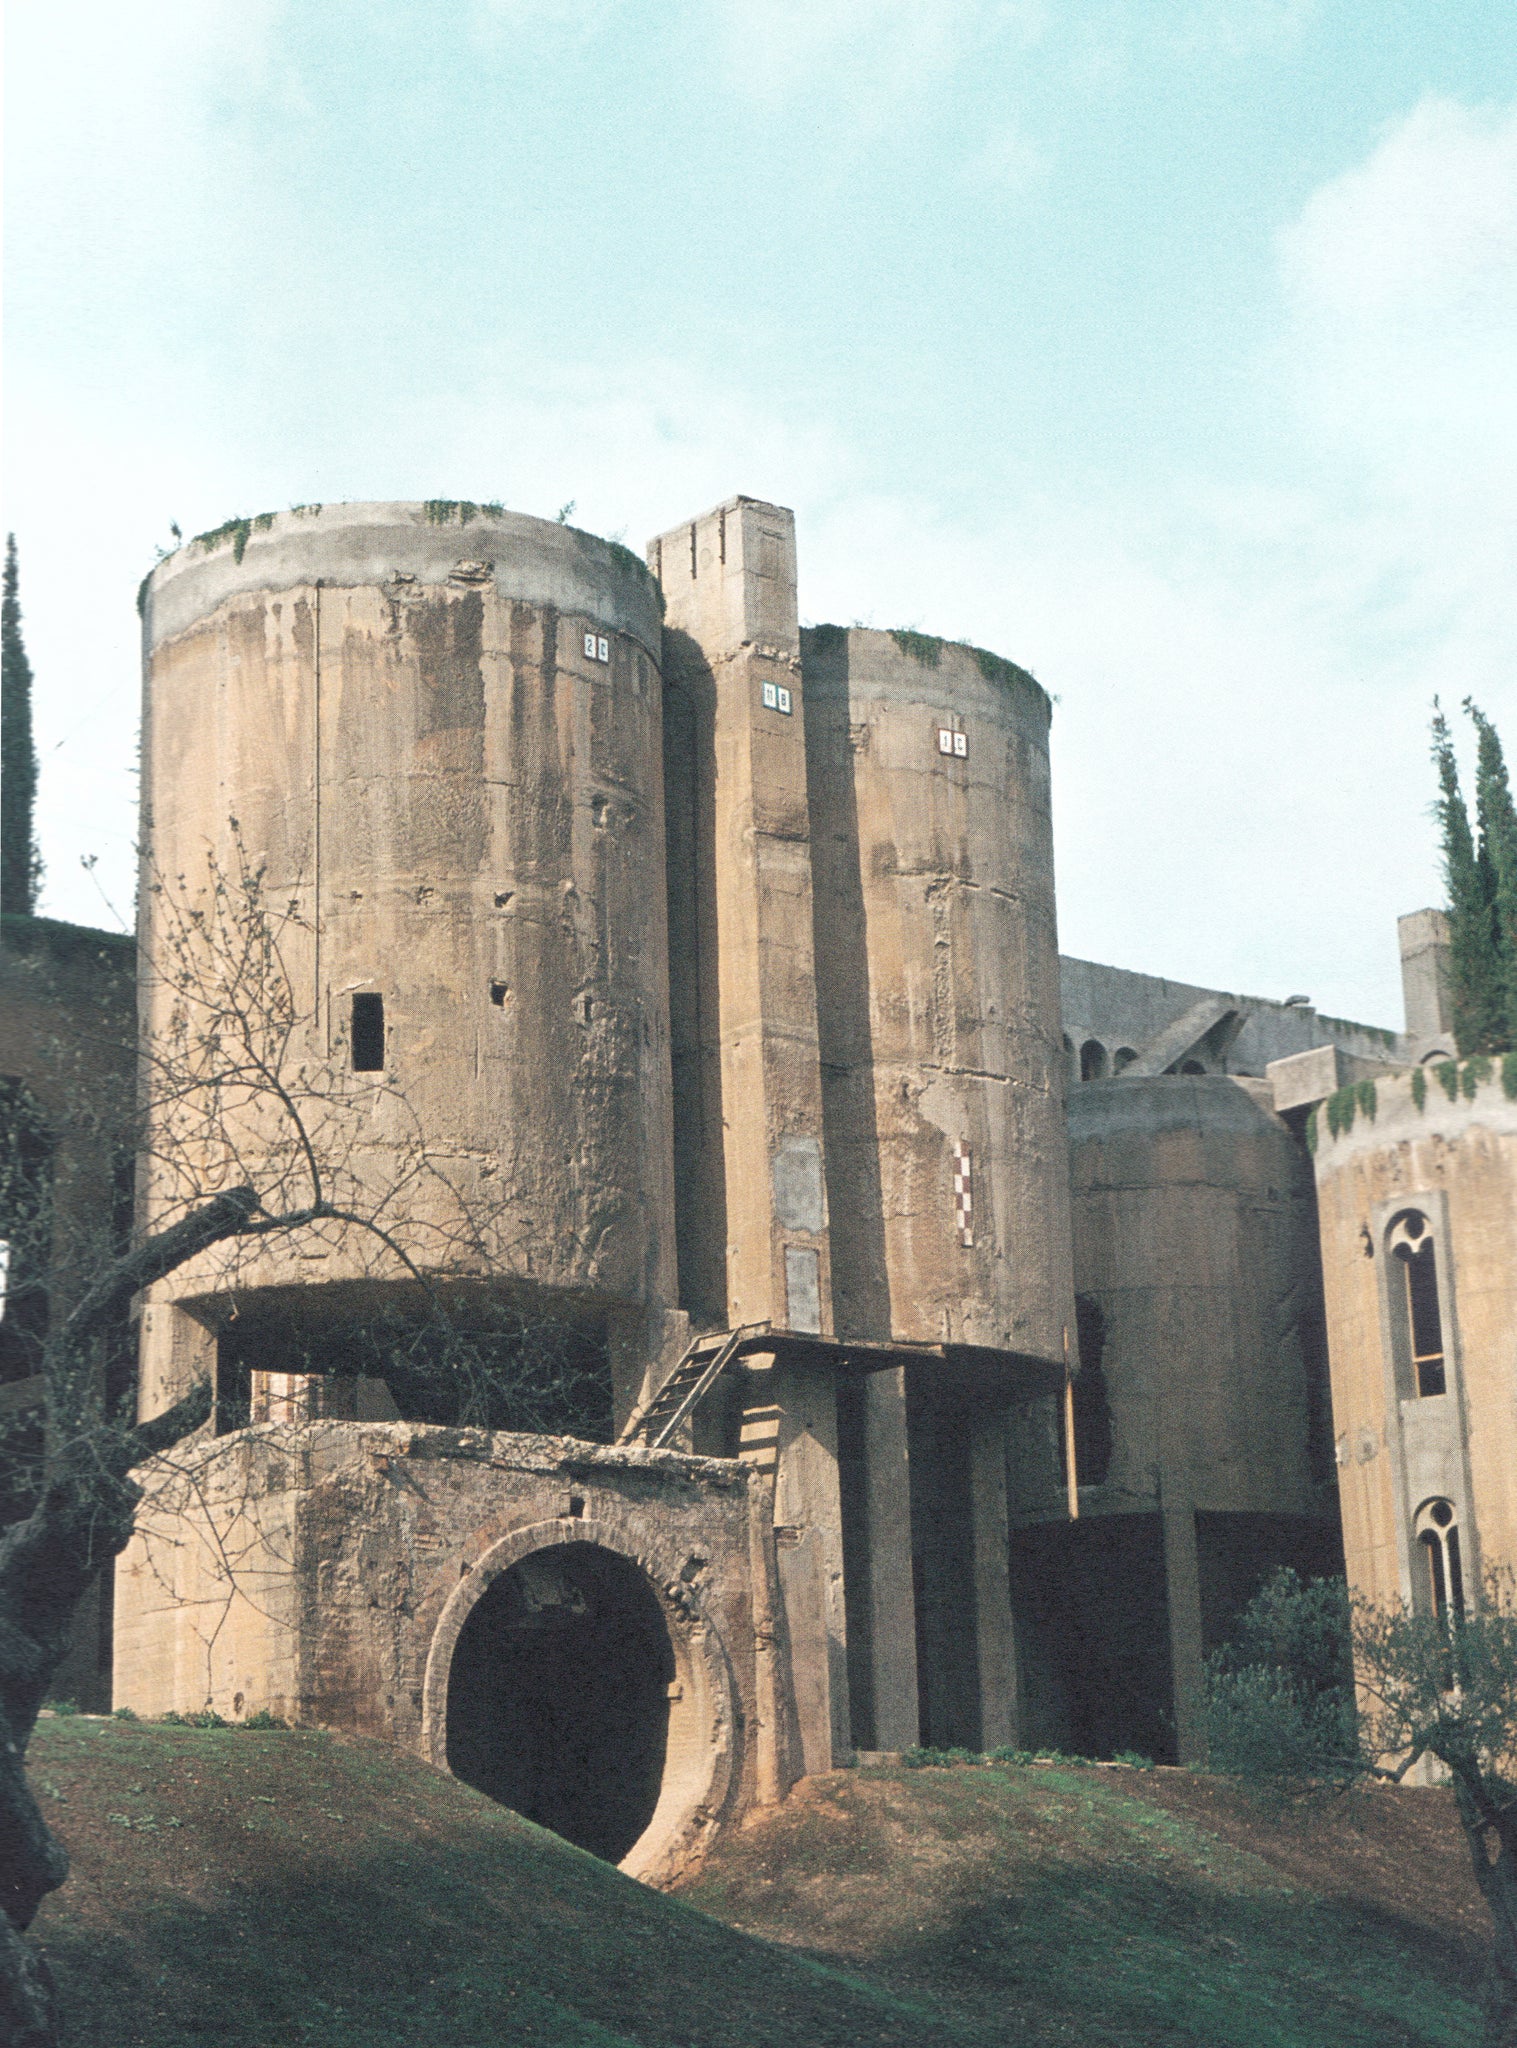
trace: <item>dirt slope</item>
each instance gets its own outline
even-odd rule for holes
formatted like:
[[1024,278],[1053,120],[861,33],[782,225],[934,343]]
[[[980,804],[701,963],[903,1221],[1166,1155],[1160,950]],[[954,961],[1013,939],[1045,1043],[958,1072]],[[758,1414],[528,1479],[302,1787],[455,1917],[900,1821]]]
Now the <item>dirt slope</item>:
[[1478,2034],[1474,2007],[1483,1984],[1485,1919],[1447,1794],[1432,1791],[1358,1792],[1311,1816],[1263,1814],[1226,1783],[1177,1771],[966,1767],[835,1773],[802,1785],[783,1809],[728,1838],[685,1896],[735,1925],[856,1971],[949,2015],[975,2038],[1096,2048],[1401,2048],[1401,2044],[1466,2044]]
[[1348,1827],[1349,1882],[1334,1889],[1324,1860],[1179,1775],[993,1770],[834,1773],[758,1827],[737,1831],[685,1898],[659,1897],[409,1757],[315,1733],[180,1729],[70,1717],[43,1721],[32,1744],[32,1768],[76,1871],[37,1922],[69,2006],[71,2042],[98,2048],[265,2048],[265,2044],[542,2048],[979,2048],[1024,2041],[1309,2048],[1465,2042],[1474,2021],[1467,1997],[1481,1927],[1438,1794],[1367,1800]]

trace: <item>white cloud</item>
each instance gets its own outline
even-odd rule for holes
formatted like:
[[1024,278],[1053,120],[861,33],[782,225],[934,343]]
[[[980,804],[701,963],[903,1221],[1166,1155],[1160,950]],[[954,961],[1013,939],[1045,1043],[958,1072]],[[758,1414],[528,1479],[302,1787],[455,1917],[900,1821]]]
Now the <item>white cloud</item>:
[[386,489],[418,496],[422,477],[433,474],[460,481],[448,487],[503,499],[518,510],[549,515],[570,498],[576,501],[575,523],[598,532],[619,533],[638,551],[650,536],[738,491],[784,503],[821,499],[847,485],[852,465],[848,452],[825,423],[805,420],[687,362],[652,357],[617,366],[522,364],[417,412],[390,458]]
[[631,0],[472,0],[475,25],[486,39],[495,40],[502,36],[549,35],[556,38],[572,37],[583,42],[594,36],[616,15],[630,12]]
[[1176,53],[1191,56],[1212,52],[1227,58],[1253,56],[1263,51],[1297,42],[1320,11],[1319,0],[1200,0],[1167,24],[1162,13],[1144,8],[1151,30],[1158,30]]
[[1517,428],[1517,108],[1470,108],[1431,98],[1385,134],[1369,158],[1320,189],[1279,239],[1279,254],[1289,313],[1283,368],[1289,391],[1313,434],[1372,476],[1376,491],[1427,505],[1434,527],[1452,512],[1463,528],[1474,519],[1509,518]]
[[1432,97],[1386,133],[1368,159],[1319,189],[1280,239],[1287,286],[1302,306],[1364,327],[1394,315],[1439,319],[1469,306],[1494,310],[1509,324],[1517,297],[1517,109],[1475,109]]
[[[1517,115],[1428,101],[1310,200],[1279,238],[1278,334],[1257,367],[1279,421],[1270,482],[1220,448],[1210,473],[1090,489],[1003,468],[979,505],[915,495],[823,418],[698,361],[668,357],[597,364],[516,359],[467,390],[425,391],[317,447],[268,434],[232,414],[213,362],[146,404],[33,373],[8,479],[38,691],[49,909],[88,922],[105,915],[77,858],[97,852],[110,894],[130,899],[131,780],[137,696],[133,591],[171,515],[188,531],[294,498],[476,496],[547,515],[576,499],[576,522],[634,545],[738,489],[795,506],[800,524],[804,613],[969,636],[1028,663],[1061,698],[1054,737],[1063,935],[1067,946],[1126,964],[1270,994],[1306,987],[1329,1009],[1397,1022],[1394,917],[1436,890],[1424,732],[1427,699],[1473,692],[1516,738],[1517,610],[1509,481],[1517,463],[1513,283]],[[199,140],[178,165],[157,129],[91,85],[84,112],[166,179],[159,235],[201,200],[216,145],[212,107],[290,92],[263,40],[277,12],[159,3],[151,20],[186,27],[185,71],[162,80],[119,38],[128,91],[168,93]],[[869,94],[953,62],[998,25],[995,9],[955,0],[912,10],[861,0],[801,8],[726,0],[723,23],[771,37],[769,87],[802,84],[825,58],[833,84],[858,41]],[[965,173],[1015,181],[1040,175],[1037,151],[1009,115]],[[29,118],[65,117],[62,67]]]
[[1033,189],[1047,176],[1049,166],[1047,154],[1039,143],[1017,122],[1004,122],[990,131],[966,165],[966,175],[972,184],[989,192],[1018,195]]
[[972,49],[1007,39],[1023,44],[1038,39],[1047,21],[1046,0],[717,0],[717,18],[730,82],[758,98],[772,100],[803,92],[825,92],[836,106],[839,127],[866,125],[902,100],[950,72]]
[[278,88],[277,35],[291,0],[138,0],[128,9],[107,0],[52,0],[48,7],[13,9],[7,24],[7,145],[13,168],[12,207],[24,214],[49,193],[67,203],[74,180],[90,188],[98,204],[109,204],[114,188],[140,201],[139,180],[158,174],[162,211],[154,226],[171,228],[181,176],[193,169],[190,153],[207,132],[224,123],[237,103]]

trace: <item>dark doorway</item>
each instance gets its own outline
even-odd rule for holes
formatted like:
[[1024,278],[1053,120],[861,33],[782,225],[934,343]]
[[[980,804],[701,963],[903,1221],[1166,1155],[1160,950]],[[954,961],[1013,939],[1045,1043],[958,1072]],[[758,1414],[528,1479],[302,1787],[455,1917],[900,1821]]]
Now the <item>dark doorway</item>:
[[1103,1759],[1130,1750],[1167,1764],[1177,1761],[1162,1532],[1158,1514],[1132,1513],[1034,1525],[1013,1532],[1011,1549],[1013,1606],[1016,1619],[1028,1740]]
[[644,1573],[625,1558],[587,1542],[534,1551],[501,1575],[470,1611],[453,1652],[448,1694],[447,1759],[454,1774],[501,1803],[607,1861],[620,1862],[644,1831],[656,1807],[663,1777],[674,1661],[670,1637],[656,1596]]

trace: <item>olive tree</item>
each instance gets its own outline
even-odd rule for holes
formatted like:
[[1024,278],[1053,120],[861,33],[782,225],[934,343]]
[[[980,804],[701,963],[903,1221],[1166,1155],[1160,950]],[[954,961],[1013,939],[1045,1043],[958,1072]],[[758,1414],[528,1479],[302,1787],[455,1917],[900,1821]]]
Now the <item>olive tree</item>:
[[1419,1763],[1430,1758],[1454,1801],[1493,1929],[1485,2031],[1488,2048],[1517,2045],[1517,1602],[1510,1573],[1490,1573],[1471,1611],[1418,1612],[1398,1604],[1377,1604],[1334,1581],[1304,1583],[1287,1569],[1270,1579],[1244,1613],[1232,1644],[1209,1660],[1205,1678],[1212,1767],[1283,1795],[1321,1792],[1367,1780],[1401,1784]]

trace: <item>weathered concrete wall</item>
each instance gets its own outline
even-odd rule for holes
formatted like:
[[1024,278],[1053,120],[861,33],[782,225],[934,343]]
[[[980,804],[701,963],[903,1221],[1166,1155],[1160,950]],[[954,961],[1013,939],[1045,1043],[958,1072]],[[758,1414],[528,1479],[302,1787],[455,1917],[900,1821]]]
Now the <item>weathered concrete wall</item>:
[[[781,507],[739,497],[652,541],[647,554],[665,595],[666,762],[674,1094],[682,1307],[699,1323],[721,1327],[768,1323],[776,1330],[831,1335],[834,1327],[817,1022],[803,677],[800,666],[793,514]],[[769,1488],[777,1542],[781,1616],[792,1640],[798,1739],[806,1770],[829,1768],[851,1748],[835,1378],[824,1360],[798,1369],[771,1357],[750,1359],[742,1381],[741,1451]]]
[[1210,990],[1157,976],[1066,957],[1061,962],[1063,1026],[1072,1079],[1079,1081],[1081,1049],[1093,1042],[1102,1049],[1102,1076],[1118,1071],[1169,1026],[1210,998],[1217,998],[1237,1015],[1236,1029],[1219,1052],[1202,1047],[1196,1056],[1205,1071],[1261,1077],[1269,1063],[1328,1044],[1355,1057],[1383,1062],[1397,1059],[1405,1048],[1403,1038],[1394,1031],[1321,1015],[1311,1003],[1288,1005],[1284,1001]]
[[[1138,1513],[1161,1517],[1177,1751],[1182,1762],[1200,1756],[1197,1689],[1204,1646],[1203,1611],[1212,1602],[1198,1539],[1198,1515],[1279,1518],[1281,1557],[1297,1555],[1303,1524],[1331,1529],[1331,1495],[1312,1468],[1312,1422],[1325,1422],[1324,1388],[1313,1388],[1313,1368],[1320,1370],[1320,1318],[1311,1176],[1306,1156],[1285,1125],[1263,1105],[1263,1085],[1205,1076],[1113,1079],[1081,1086],[1069,1101],[1075,1281],[1084,1333],[1077,1438],[1101,1429],[1110,1441],[1104,1477],[1080,1489],[1081,1518]],[[1064,1472],[1029,1429],[1013,1503],[1023,1523],[1062,1517]]]
[[[1412,1527],[1419,1507],[1431,1497],[1451,1500],[1459,1519],[1466,1594],[1474,1595],[1482,1567],[1517,1565],[1517,1106],[1502,1087],[1502,1062],[1468,1062],[1407,1073],[1375,1085],[1372,1114],[1359,1102],[1346,1129],[1348,1102],[1337,1098],[1332,1128],[1324,1108],[1314,1118],[1315,1156],[1345,1551],[1351,1583],[1375,1599],[1422,1601],[1426,1583]],[[1419,1396],[1397,1315],[1402,1278],[1386,1244],[1396,1217],[1412,1210],[1424,1217],[1434,1243],[1447,1384],[1442,1395]]]
[[[1031,678],[1001,659],[924,638],[828,627],[803,634],[819,1014],[835,1306],[839,1335],[899,1342],[964,1343],[1048,1359],[1060,1357],[1070,1298],[1046,696]],[[955,736],[963,751],[942,751],[941,734]]]
[[[209,553],[192,543],[155,570],[145,597],[143,840],[150,873],[203,878],[207,846],[235,868],[231,817],[273,903],[298,902],[303,926],[286,934],[285,960],[300,1021],[290,1056],[349,1068],[352,997],[384,998],[384,1073],[349,1076],[371,1119],[345,1167],[359,1191],[388,1187],[423,1141],[429,1165],[391,1207],[423,1265],[464,1271],[483,1262],[548,1298],[571,1293],[649,1318],[649,1341],[632,1344],[622,1408],[676,1293],[670,1112],[658,590],[634,556],[574,529],[508,514],[458,518],[420,505],[361,505],[287,514]],[[155,1293],[146,1320],[143,1403],[159,1406],[199,1363],[196,1333],[164,1307],[216,1287],[219,1262],[207,1258]],[[242,1287],[350,1279],[372,1272],[374,1248],[355,1232],[275,1245],[240,1270]],[[163,901],[148,888],[143,895],[144,1026],[160,1030],[173,995],[156,972],[166,934]],[[466,1247],[444,1180],[460,1189],[482,1250]],[[147,1187],[148,1221],[173,1197],[161,1175]]]
[[1152,1503],[1159,1484],[1199,1509],[1308,1514],[1323,1508],[1309,1459],[1306,1330],[1316,1304],[1311,1169],[1305,1155],[1283,1123],[1232,1078],[1207,1076],[1117,1080],[1084,1086],[1070,1099],[1069,1118],[1076,1289],[1100,1307],[1105,1339],[1101,1362],[1113,1419],[1109,1496]]
[[783,1644],[774,1643],[767,1489],[744,1465],[661,1452],[613,1449],[561,1439],[399,1425],[323,1422],[296,1428],[266,1424],[186,1447],[169,1473],[146,1472],[148,1495],[118,1573],[116,1703],[144,1714],[211,1709],[236,1720],[264,1709],[292,1720],[377,1735],[446,1765],[449,1681],[454,1650],[475,1603],[516,1561],[565,1544],[591,1543],[637,1565],[658,1599],[675,1660],[662,1788],[653,1822],[623,1866],[655,1880],[690,1862],[719,1821],[780,1792],[794,1774]]
[[676,1115],[683,1303],[697,1320],[723,1327],[761,1321],[801,1331],[831,1333],[833,1320],[817,1029],[804,693],[800,666],[793,515],[787,509],[740,497],[652,541],[648,553],[666,600],[667,763]]

